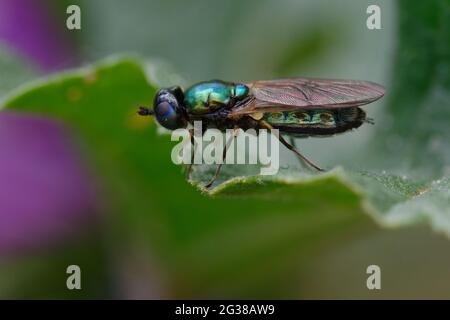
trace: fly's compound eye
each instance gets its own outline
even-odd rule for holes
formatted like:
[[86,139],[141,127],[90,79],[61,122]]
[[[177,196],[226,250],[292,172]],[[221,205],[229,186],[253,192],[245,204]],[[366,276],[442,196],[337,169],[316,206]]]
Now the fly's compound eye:
[[187,124],[187,120],[183,112],[183,108],[182,103],[183,94],[180,87],[174,87],[172,88],[159,90],[155,96],[154,101],[154,114],[157,120],[161,125],[167,129],[172,130],[182,128],[186,128]]
[[164,127],[170,130],[174,130],[185,126],[185,122],[182,115],[174,105],[166,101],[163,101],[156,105],[154,109],[155,116],[158,122]]

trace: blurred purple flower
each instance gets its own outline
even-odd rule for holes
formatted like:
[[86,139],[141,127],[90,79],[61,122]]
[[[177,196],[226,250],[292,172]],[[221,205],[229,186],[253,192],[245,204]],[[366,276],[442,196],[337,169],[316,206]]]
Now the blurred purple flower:
[[67,238],[78,234],[87,227],[92,226],[97,217],[94,214],[94,188],[90,187],[87,175],[78,162],[74,150],[70,146],[69,140],[62,126],[50,120],[16,113],[0,112],[0,255],[20,253],[24,251],[45,248]]
[[51,71],[61,69],[65,67],[73,65],[76,60],[74,37],[73,33],[68,30],[65,25],[65,20],[66,16],[65,7],[56,1],[48,0],[0,0],[0,45],[5,44],[21,54],[28,57],[45,71]]

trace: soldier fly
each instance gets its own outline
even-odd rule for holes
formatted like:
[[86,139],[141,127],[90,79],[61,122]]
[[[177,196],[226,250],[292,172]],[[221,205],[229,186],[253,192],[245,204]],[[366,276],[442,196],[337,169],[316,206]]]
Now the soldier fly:
[[[328,136],[348,131],[359,127],[365,122],[372,123],[371,119],[367,118],[365,113],[359,106],[370,103],[384,96],[384,88],[374,82],[351,80],[338,80],[303,78],[288,78],[282,79],[257,81],[246,83],[238,83],[216,80],[197,83],[184,91],[178,86],[160,89],[156,94],[153,104],[153,110],[141,106],[138,112],[141,116],[153,115],[162,126],[170,130],[181,128],[186,128],[195,121],[201,121],[205,130],[209,128],[216,128],[223,131],[227,129],[278,129],[281,134],[277,136],[281,143],[296,154],[299,159],[319,171],[324,171],[299,152],[293,142],[293,137],[311,137]],[[206,188],[211,186],[219,174],[221,167],[219,163],[214,175]],[[227,141],[223,150],[224,159],[231,141]],[[290,143],[284,139],[283,134],[291,138]]]

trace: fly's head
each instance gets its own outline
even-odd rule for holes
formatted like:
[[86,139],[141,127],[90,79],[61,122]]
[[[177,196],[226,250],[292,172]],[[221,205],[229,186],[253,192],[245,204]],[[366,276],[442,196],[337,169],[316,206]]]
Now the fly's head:
[[186,128],[188,123],[186,110],[184,106],[184,95],[182,89],[176,86],[177,87],[165,88],[161,89],[156,93],[153,104],[153,111],[141,107],[138,113],[141,115],[154,115],[159,124],[166,128],[166,129],[173,130],[181,128]]

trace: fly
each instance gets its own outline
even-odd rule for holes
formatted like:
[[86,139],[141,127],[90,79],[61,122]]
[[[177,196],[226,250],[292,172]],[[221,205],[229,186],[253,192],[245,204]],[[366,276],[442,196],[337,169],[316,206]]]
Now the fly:
[[[384,95],[384,88],[380,85],[368,81],[301,78],[286,78],[288,79],[265,80],[246,83],[238,83],[216,80],[197,83],[184,91],[178,86],[160,89],[156,94],[153,104],[153,110],[141,106],[138,113],[143,116],[153,115],[160,125],[170,130],[184,128],[196,121],[202,121],[203,129],[216,128],[224,131],[228,129],[278,129],[281,134],[277,136],[280,142],[295,154],[302,161],[319,171],[323,170],[299,152],[294,143],[293,137],[311,137],[327,136],[345,132],[357,128],[366,122],[372,123],[372,119],[367,118],[365,112],[359,107],[377,100]],[[205,188],[210,187],[219,175],[222,164],[218,164],[214,175]],[[227,146],[231,145],[231,140],[224,145],[223,158],[226,156]],[[290,137],[290,142],[286,141],[282,134]]]

